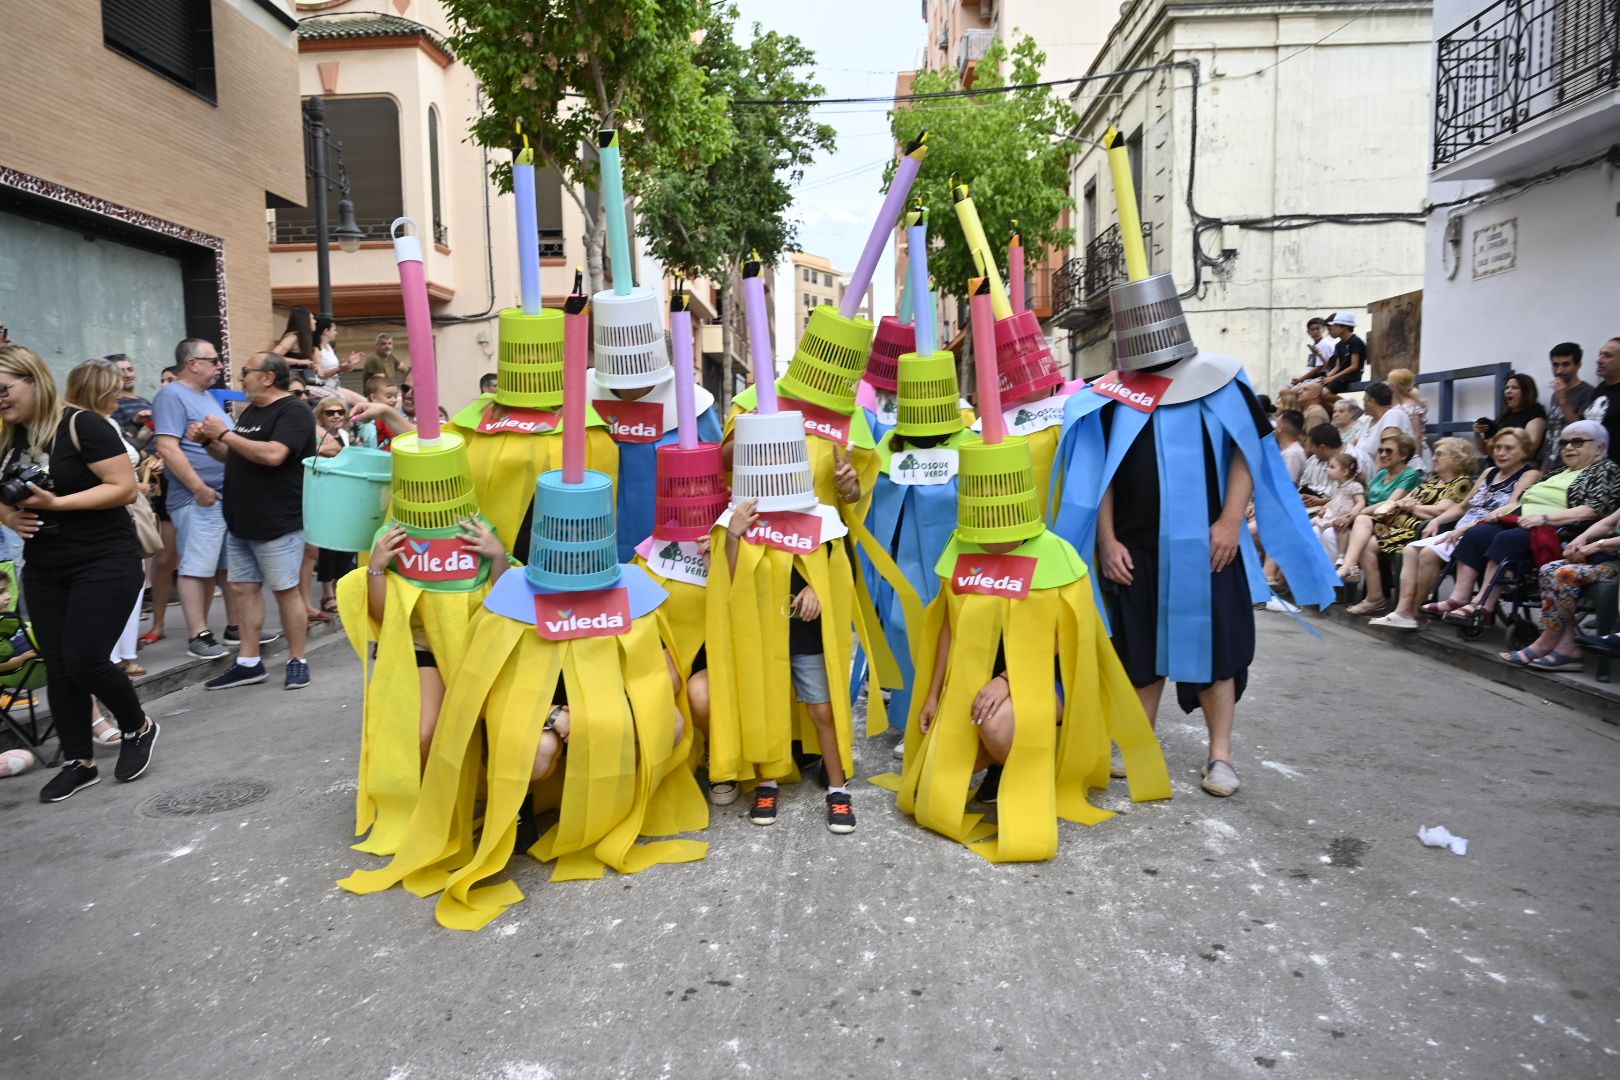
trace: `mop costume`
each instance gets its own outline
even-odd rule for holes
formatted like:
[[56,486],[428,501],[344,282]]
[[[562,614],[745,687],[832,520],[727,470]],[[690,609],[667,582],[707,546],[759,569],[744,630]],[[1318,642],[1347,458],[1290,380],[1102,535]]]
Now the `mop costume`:
[[[476,930],[523,898],[516,884],[479,885],[505,868],[514,850],[522,806],[558,810],[558,820],[527,851],[542,862],[555,862],[552,881],[599,878],[607,865],[627,875],[663,863],[703,859],[708,845],[683,839],[638,845],[636,839],[706,827],[707,805],[684,761],[691,737],[675,738],[680,722],[655,612],[667,596],[640,568],[617,563],[612,481],[582,468],[581,425],[575,425],[562,470],[537,479],[530,563],[522,571],[503,575],[472,622],[466,660],[451,676],[415,814],[391,864],[381,870],[357,872],[339,884],[357,894],[379,891],[401,882],[420,896],[442,891],[435,915],[446,928]],[[556,704],[569,706],[568,738],[559,773],[532,785],[532,766]],[[570,363],[574,419],[584,409],[583,303],[569,335],[578,341],[577,362]],[[480,780],[486,792],[481,831],[475,835]]]
[[1266,550],[1286,575],[1298,604],[1330,605],[1338,582],[1315,534],[1239,360],[1201,351],[1194,345],[1170,274],[1148,276],[1123,148],[1109,150],[1115,177],[1131,280],[1110,293],[1118,369],[1070,398],[1059,462],[1054,528],[1086,558],[1095,558],[1100,501],[1113,484],[1115,535],[1132,552],[1134,584],[1100,586],[1112,602],[1113,632],[1134,685],[1146,686],[1166,676],[1177,682],[1178,701],[1187,713],[1196,708],[1198,691],[1229,677],[1241,697],[1254,649],[1253,605],[1270,597],[1257,551],[1246,527],[1238,530],[1241,555],[1219,573],[1211,573],[1210,528],[1221,512],[1234,455],[1240,453],[1253,480],[1255,521]]
[[[993,445],[973,437],[960,450],[959,524],[934,567],[941,583],[920,632],[916,671],[925,684],[913,697],[905,738],[905,770],[899,782],[899,807],[929,829],[960,842],[991,862],[1050,860],[1058,851],[1058,819],[1096,825],[1113,815],[1090,804],[1086,792],[1109,784],[1110,741],[1120,746],[1134,802],[1170,797],[1170,783],[1160,748],[1107,636],[1092,596],[1086,564],[1066,541],[1044,529],[1027,443],[1015,437]],[[1013,740],[1005,764],[994,825],[965,809],[982,741],[971,717],[974,698],[998,673],[1006,676],[1015,720]],[[951,628],[948,665],[933,724],[925,734],[917,723],[937,659],[942,626]],[[1019,542],[1009,554],[991,555],[981,545]],[[1056,651],[1056,686],[1047,654]]]

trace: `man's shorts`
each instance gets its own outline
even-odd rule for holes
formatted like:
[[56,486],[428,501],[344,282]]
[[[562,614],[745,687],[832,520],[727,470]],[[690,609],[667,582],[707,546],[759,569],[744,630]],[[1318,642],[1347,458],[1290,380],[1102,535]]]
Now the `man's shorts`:
[[178,571],[181,576],[200,578],[212,578],[219,571],[227,568],[226,538],[227,530],[224,519],[222,500],[217,500],[211,507],[202,507],[194,501],[171,511],[171,516],[175,524],[179,557]]
[[831,698],[825,658],[823,654],[792,654],[790,658],[793,683],[797,700],[805,705],[827,704]]
[[247,541],[230,534],[228,541],[229,565],[229,580],[234,583],[265,583],[275,593],[298,587],[305,546],[304,531],[298,530],[268,541]]

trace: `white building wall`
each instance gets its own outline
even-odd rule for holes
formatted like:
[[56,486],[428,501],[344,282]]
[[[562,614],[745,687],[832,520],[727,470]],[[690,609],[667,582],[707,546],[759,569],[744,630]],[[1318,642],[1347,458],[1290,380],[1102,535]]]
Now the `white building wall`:
[[[1407,5],[1363,18],[1311,48],[1348,19],[1345,10],[1204,15],[1153,25],[1153,5],[1138,5],[1095,66],[1105,70],[1187,59],[1200,63],[1195,201],[1199,213],[1231,222],[1301,213],[1419,212],[1424,202],[1428,143],[1430,18],[1425,4]],[[1231,226],[1204,234],[1206,253],[1234,252],[1221,267],[1204,267],[1199,294],[1184,301],[1195,337],[1204,348],[1241,356],[1258,387],[1273,387],[1303,366],[1306,320],[1313,315],[1351,309],[1366,323],[1366,304],[1421,287],[1423,228],[1415,223],[1372,225],[1319,224],[1284,233]],[[1143,218],[1154,226],[1152,270],[1172,272],[1183,290],[1194,284],[1193,222],[1186,204],[1192,153],[1192,76],[1175,68],[1130,80],[1124,97],[1090,110],[1083,137],[1100,141],[1110,118],[1126,133],[1143,128]],[[1099,148],[1082,146],[1072,173],[1077,209],[1088,180],[1097,179],[1099,233],[1118,220],[1105,156]],[[1097,375],[1113,367],[1113,348],[1105,335],[1077,350],[1079,373]],[[1077,213],[1077,252],[1083,249],[1083,223]],[[1095,91],[1083,91],[1077,104],[1085,111]]]

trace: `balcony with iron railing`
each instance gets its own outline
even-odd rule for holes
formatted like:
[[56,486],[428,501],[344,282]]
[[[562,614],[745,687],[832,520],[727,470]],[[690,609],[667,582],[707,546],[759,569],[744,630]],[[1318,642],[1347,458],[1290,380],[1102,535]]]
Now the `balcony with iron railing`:
[[1492,179],[1521,174],[1530,166],[1550,164],[1588,149],[1600,150],[1615,141],[1620,125],[1620,5],[1613,0],[1499,0],[1437,41],[1433,165],[1437,179]]
[[[1081,253],[1066,261],[1053,275],[1051,308],[1053,321],[1057,326],[1067,329],[1083,328],[1101,319],[1107,307],[1107,294],[1110,287],[1127,279],[1122,231],[1117,222],[1091,240]],[[1143,221],[1142,232],[1151,267],[1152,247],[1152,223]]]

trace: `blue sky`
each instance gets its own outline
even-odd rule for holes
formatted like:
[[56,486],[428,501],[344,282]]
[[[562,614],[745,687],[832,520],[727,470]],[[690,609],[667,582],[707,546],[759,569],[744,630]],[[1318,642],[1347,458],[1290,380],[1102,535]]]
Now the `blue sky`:
[[[926,35],[919,0],[824,0],[818,3],[789,3],[784,0],[736,0],[744,35],[751,22],[800,38],[817,56],[815,76],[830,97],[892,95],[897,71],[915,68]],[[881,204],[883,166],[895,153],[884,104],[819,107],[816,117],[838,129],[837,149],[809,168],[796,194],[795,213],[800,223],[799,244],[803,250],[827,257],[840,271],[852,271]],[[892,246],[874,276],[878,314],[894,312]]]

